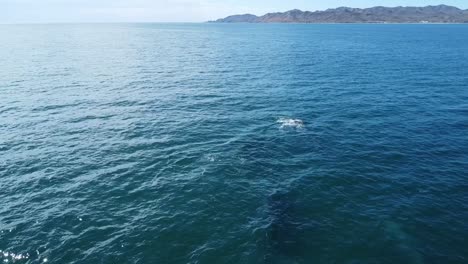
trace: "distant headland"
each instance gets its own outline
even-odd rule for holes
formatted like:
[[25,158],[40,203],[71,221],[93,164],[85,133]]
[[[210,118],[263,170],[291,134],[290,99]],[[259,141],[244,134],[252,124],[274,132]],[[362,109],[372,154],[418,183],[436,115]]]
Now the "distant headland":
[[439,5],[435,6],[415,7],[384,7],[380,6],[363,9],[359,8],[341,7],[333,9],[328,9],[324,11],[312,11],[291,10],[286,12],[270,13],[260,16],[249,14],[235,15],[213,21],[210,23],[468,23],[468,10],[463,10],[456,7],[444,5]]

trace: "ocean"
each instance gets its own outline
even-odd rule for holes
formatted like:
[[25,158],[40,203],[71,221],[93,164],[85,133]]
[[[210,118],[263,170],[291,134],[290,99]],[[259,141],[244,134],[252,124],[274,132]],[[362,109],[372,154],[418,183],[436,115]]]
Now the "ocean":
[[382,25],[206,24],[76,24],[0,25],[0,261],[11,263],[153,263],[170,264],[277,263],[377,264],[468,263],[468,25]]

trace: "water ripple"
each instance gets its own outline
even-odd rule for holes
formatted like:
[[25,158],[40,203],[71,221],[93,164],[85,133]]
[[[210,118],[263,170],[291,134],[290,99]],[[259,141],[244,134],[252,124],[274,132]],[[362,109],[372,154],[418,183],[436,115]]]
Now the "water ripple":
[[466,135],[467,119],[468,31],[461,25],[418,25],[374,25],[217,25],[163,24],[71,25],[0,25],[0,58],[0,201],[0,261],[7,263],[399,263],[467,263],[468,212],[467,179],[468,164]]

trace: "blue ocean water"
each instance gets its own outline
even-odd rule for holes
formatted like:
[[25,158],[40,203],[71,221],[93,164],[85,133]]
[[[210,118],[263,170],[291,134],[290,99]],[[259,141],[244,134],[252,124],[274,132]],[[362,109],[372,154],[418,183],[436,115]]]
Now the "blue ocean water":
[[0,25],[0,261],[19,263],[330,263],[415,263],[468,263],[468,25],[266,25],[173,24],[59,24],[53,25]]

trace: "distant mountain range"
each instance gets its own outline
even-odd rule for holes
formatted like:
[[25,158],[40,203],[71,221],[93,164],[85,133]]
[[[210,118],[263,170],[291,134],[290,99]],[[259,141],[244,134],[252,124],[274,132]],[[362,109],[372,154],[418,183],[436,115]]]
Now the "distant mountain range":
[[342,7],[320,11],[311,12],[311,11],[292,10],[285,12],[271,13],[261,16],[249,14],[231,16],[211,22],[220,23],[468,23],[468,10],[463,10],[456,7],[444,5],[437,6],[415,7],[383,7],[381,6],[363,9],[357,8]]

